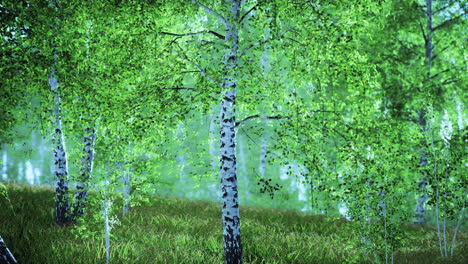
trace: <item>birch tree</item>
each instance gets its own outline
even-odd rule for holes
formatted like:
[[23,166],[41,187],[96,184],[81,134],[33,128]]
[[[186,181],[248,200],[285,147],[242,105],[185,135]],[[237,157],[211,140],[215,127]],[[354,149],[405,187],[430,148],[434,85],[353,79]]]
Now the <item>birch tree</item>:
[[[258,63],[258,59],[250,60],[249,56],[254,57],[258,55],[254,50],[275,38],[279,39],[289,31],[285,30],[282,36],[271,37],[266,41],[254,34],[255,20],[250,21],[257,7],[257,2],[227,1],[210,7],[199,1],[193,0],[194,4],[204,11],[206,16],[217,19],[216,23],[209,20],[202,30],[193,32],[161,32],[161,34],[172,37],[171,45],[173,54],[177,54],[177,58],[194,69],[187,69],[184,73],[195,73],[204,78],[203,82],[198,82],[213,88],[193,89],[195,93],[201,93],[210,98],[221,99],[219,116],[220,128],[220,157],[221,166],[220,170],[221,184],[223,232],[224,242],[225,263],[242,263],[242,251],[240,235],[240,222],[238,192],[237,175],[236,138],[236,126],[255,118],[273,118],[262,114],[250,115],[243,113],[246,117],[240,121],[235,121],[238,114],[238,92],[242,92],[244,98],[253,94],[253,90],[247,89],[246,85],[253,85],[253,81],[243,76],[250,71],[257,72],[256,67],[252,67],[251,61]],[[206,52],[211,51],[211,57],[207,59],[204,54],[195,61],[193,51],[197,48],[201,48]],[[194,46],[189,46],[185,44],[196,42],[184,41],[188,39],[193,40],[200,39],[208,45]],[[187,90],[194,87],[178,87],[178,90]],[[241,41],[241,34],[245,34],[247,40]],[[254,104],[250,104],[247,109],[255,109]],[[279,96],[276,92],[270,95]],[[221,29],[225,34],[219,33]],[[193,49],[188,52],[187,48]]]
[[[56,50],[57,48],[55,43],[59,39],[58,35],[58,27],[61,25],[53,24],[51,26],[54,38],[56,39],[51,40],[53,63],[48,76],[48,82],[53,95],[54,105],[55,105],[53,114],[55,118],[55,134],[54,141],[55,139],[54,158],[54,174],[56,179],[55,188],[55,222],[59,225],[64,225],[69,223],[70,219],[70,207],[68,195],[68,170],[67,153],[65,147],[65,141],[62,124],[61,101],[61,96],[57,68],[57,62],[59,58]],[[51,1],[50,5],[57,15],[60,15],[58,4],[56,1]],[[56,21],[60,21],[58,17]]]
[[[241,7],[241,1],[227,1],[230,6],[230,12],[227,13],[225,18],[219,16],[220,20],[225,26],[225,40],[227,45],[223,60],[224,65],[222,87],[223,98],[221,103],[220,120],[220,135],[221,171],[222,207],[223,233],[224,241],[225,263],[242,263],[242,253],[240,227],[240,221],[237,182],[237,174],[235,142],[235,109],[237,86],[239,39],[239,22]],[[209,13],[210,9],[206,8]]]
[[[459,37],[459,29],[466,22],[463,18],[466,14],[466,6],[459,1],[388,1],[387,11],[394,13],[383,23],[386,39],[390,35],[394,44],[389,44],[390,49],[383,50],[379,55],[371,51],[382,64],[378,64],[382,75],[382,81],[385,98],[382,107],[384,112],[404,122],[412,122],[420,128],[420,146],[417,150],[420,154],[419,166],[421,174],[417,184],[419,195],[415,209],[415,218],[414,223],[419,224],[424,223],[425,207],[431,195],[430,188],[436,177],[433,169],[437,164],[437,160],[431,155],[432,135],[431,121],[432,117],[440,116],[441,112],[458,93],[464,82],[460,74],[467,60],[463,56],[463,39]],[[391,53],[392,49],[398,53]]]
[[0,235],[0,264],[16,264],[17,262],[13,255],[8,248],[5,243],[2,237]]
[[67,224],[69,221],[70,208],[68,194],[68,173],[67,154],[65,148],[64,136],[62,130],[61,103],[57,77],[55,77],[55,73],[53,70],[49,75],[49,84],[54,95],[54,100],[55,104],[54,115],[56,119],[55,137],[54,162],[54,174],[56,178],[55,189],[56,200],[55,203],[55,220],[56,224],[61,225]]
[[83,151],[83,155],[81,163],[80,176],[80,181],[76,185],[77,191],[74,196],[74,201],[72,219],[74,219],[83,215],[87,197],[90,186],[90,182],[91,174],[93,169],[94,157],[94,152],[96,137],[96,133],[94,129],[90,127],[85,127],[85,134],[83,142],[84,144]]

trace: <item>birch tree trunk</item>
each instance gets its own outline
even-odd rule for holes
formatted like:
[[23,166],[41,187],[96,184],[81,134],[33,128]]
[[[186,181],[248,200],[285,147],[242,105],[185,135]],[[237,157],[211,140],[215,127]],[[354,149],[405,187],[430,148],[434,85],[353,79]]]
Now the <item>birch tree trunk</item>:
[[265,178],[266,162],[267,156],[267,152],[268,136],[266,130],[266,121],[265,124],[265,130],[262,136],[261,143],[260,159],[259,166],[259,174],[261,178]]
[[225,38],[227,44],[224,56],[224,73],[222,86],[223,90],[223,98],[221,103],[220,118],[220,131],[221,177],[222,199],[222,214],[225,264],[238,263],[242,263],[242,257],[238,193],[236,155],[235,109],[237,79],[238,56],[239,38],[238,29],[240,6],[241,4],[239,0],[233,1],[226,1],[231,4],[230,11],[227,15],[225,23],[226,27]]
[[177,137],[179,142],[181,142],[179,149],[180,149],[179,153],[177,155],[176,160],[179,166],[180,178],[179,177],[180,186],[179,191],[177,195],[181,197],[188,194],[186,191],[187,181],[186,162],[185,154],[184,137],[185,131],[184,133],[185,128],[183,123],[178,124],[177,133]]
[[123,212],[123,216],[128,215],[130,206],[130,201],[131,185],[131,181],[130,174],[126,169],[122,178],[123,184],[123,193],[124,199]]
[[[432,20],[433,16],[432,9],[432,0],[426,0],[426,14],[428,18],[427,25],[427,35],[423,37],[425,37],[425,54],[427,69],[427,76],[428,84],[430,84],[433,55],[433,48],[432,39],[433,31]],[[419,189],[423,192],[426,192],[426,187],[428,183],[428,179],[426,173],[424,172],[428,164],[427,155],[426,151],[424,150],[428,144],[426,139],[423,139],[423,152],[422,150],[420,165],[423,171],[423,178],[418,184]],[[424,193],[418,198],[418,203],[415,210],[415,224],[422,224],[424,221],[425,207],[425,203],[428,198],[428,194]],[[425,137],[427,130],[427,122],[426,117],[427,111],[424,106],[419,113],[419,124],[421,127],[421,131]]]
[[121,182],[122,180],[123,187],[122,191],[124,200],[123,201],[123,207],[122,212],[124,216],[128,215],[128,214],[130,207],[131,184],[131,179],[130,170],[125,166],[124,165],[125,162],[116,162],[115,165],[121,172],[120,172],[122,176],[120,178]]
[[102,207],[102,212],[104,220],[104,236],[105,244],[106,260],[106,264],[110,264],[110,230],[111,228],[109,224],[109,211],[112,204],[112,202],[105,197],[105,198],[102,203],[103,203]]
[[80,181],[76,185],[77,192],[74,197],[74,205],[73,214],[72,218],[75,219],[83,215],[86,204],[87,197],[90,184],[90,180],[92,176],[92,172],[94,159],[94,147],[96,138],[96,134],[94,128],[90,127],[85,128],[84,144],[83,149],[84,155],[81,162],[81,166]]
[[65,149],[64,136],[62,131],[61,108],[61,99],[55,70],[52,70],[48,77],[49,84],[54,97],[54,101],[55,105],[54,114],[56,121],[55,135],[54,162],[54,175],[56,180],[55,185],[55,223],[58,225],[64,225],[68,223],[70,219],[69,214],[70,212],[68,194],[68,178],[67,155]]
[[6,245],[2,237],[0,235],[0,264],[16,264],[17,262],[16,260]]
[[[216,116],[219,112],[219,107],[215,107],[217,108],[212,111],[216,111],[216,114],[214,114],[210,117],[209,138],[209,151],[211,159],[211,160],[210,164],[212,169],[214,178],[218,179],[219,177],[219,162],[217,157],[219,157],[217,149],[217,145],[216,142],[218,138],[217,133],[216,135],[217,127],[216,123],[217,119]],[[219,182],[215,182],[215,183],[210,184],[209,189],[212,194],[216,196],[213,198],[217,200],[221,197],[219,189]]]

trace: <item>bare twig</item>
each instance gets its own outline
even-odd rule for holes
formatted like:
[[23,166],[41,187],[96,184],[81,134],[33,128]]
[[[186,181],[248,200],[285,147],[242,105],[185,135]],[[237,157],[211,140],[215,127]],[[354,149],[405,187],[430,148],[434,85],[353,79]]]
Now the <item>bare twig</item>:
[[212,30],[208,31],[204,31],[189,33],[182,34],[167,32],[160,32],[161,34],[174,36],[178,37],[182,37],[193,36],[203,34],[212,34],[221,39],[224,40],[225,38],[224,36],[214,31],[210,31]]
[[288,116],[268,116],[252,115],[254,116],[250,116],[242,120],[243,121],[236,122],[236,127],[240,125],[244,122],[248,121],[248,120],[256,118],[269,119],[277,119],[275,120],[284,119],[289,119],[292,117]]
[[255,5],[248,11],[243,15],[239,21],[239,23],[243,23],[241,22],[254,10],[255,10],[258,4]]
[[434,32],[446,26],[454,23],[459,20],[462,16],[466,15],[465,13],[463,14],[458,16],[445,21],[432,29],[433,33]]
[[[401,44],[404,48],[405,47],[408,52],[415,55],[419,56],[419,54],[415,51],[417,46],[417,45],[410,42],[405,42],[400,39],[397,39],[397,42]],[[425,40],[425,42],[427,41],[425,33],[423,32]],[[413,46],[410,46],[411,45]]]
[[258,145],[250,136],[244,129],[245,128],[241,128],[241,129],[248,138],[249,139],[255,144],[258,146]]
[[200,3],[196,0],[192,0],[193,3],[198,5],[200,7],[204,9],[205,11],[214,15],[225,25],[227,26],[228,25],[228,21],[222,16],[214,10]]
[[435,78],[444,73],[449,71],[451,70],[447,69],[445,70],[444,70],[436,74],[431,76],[431,79]]
[[[436,53],[439,53],[435,55],[434,55],[432,59],[433,60],[435,60],[438,56],[439,55],[449,48],[451,47],[448,45],[446,46]],[[449,44],[453,45],[455,42],[456,41],[453,41]]]
[[198,69],[198,70],[205,78],[211,82],[216,83],[214,84],[219,84],[219,83],[215,81],[212,77],[210,77],[207,73],[201,66],[189,59],[185,52],[176,41],[175,43],[178,47],[180,50],[179,55],[180,55],[187,61],[191,64]]
[[292,38],[286,37],[288,38],[284,38],[285,40],[289,40],[293,42],[295,42],[301,45],[302,45],[302,43]]
[[445,10],[450,7],[450,5],[446,5],[437,10],[433,12],[434,15],[440,12]]
[[421,22],[419,23],[422,34],[424,39],[425,43],[427,43],[428,39],[424,29],[424,27]]

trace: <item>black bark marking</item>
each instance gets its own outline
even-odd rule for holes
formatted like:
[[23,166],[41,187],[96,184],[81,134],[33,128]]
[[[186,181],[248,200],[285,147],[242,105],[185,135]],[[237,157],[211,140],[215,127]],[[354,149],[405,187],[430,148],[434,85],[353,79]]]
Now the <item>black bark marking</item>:
[[[235,101],[234,99],[229,96],[226,96],[222,99],[225,99],[223,100],[231,103]],[[223,109],[224,110],[226,110],[225,106]]]
[[226,155],[222,155],[222,160],[225,161],[233,161],[235,160],[231,157]]

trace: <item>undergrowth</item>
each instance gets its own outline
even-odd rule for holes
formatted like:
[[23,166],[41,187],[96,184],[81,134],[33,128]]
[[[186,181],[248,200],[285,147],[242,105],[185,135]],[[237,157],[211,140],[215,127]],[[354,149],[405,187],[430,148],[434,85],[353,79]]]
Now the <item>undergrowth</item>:
[[[119,223],[112,228],[111,255],[112,263],[223,263],[223,254],[220,205],[206,202],[154,197],[146,204],[131,208],[129,215],[115,214]],[[359,233],[353,230],[353,224],[341,218],[309,215],[298,212],[240,207],[244,263],[318,263],[322,264],[353,263],[375,263],[366,258],[358,243]],[[0,233],[19,263],[51,264],[84,263],[105,263],[105,249],[101,230],[102,224],[91,225],[86,227],[90,232],[79,232],[77,226],[56,227],[53,220],[54,193],[52,187],[45,187],[18,185],[8,185],[6,194],[9,198],[0,197]],[[454,258],[444,260],[440,257],[436,230],[432,227],[407,225],[404,229],[408,237],[403,245],[395,254],[395,263],[421,264],[440,263],[468,263],[468,235],[465,229],[459,233]],[[98,205],[88,207],[88,210],[100,210]]]

